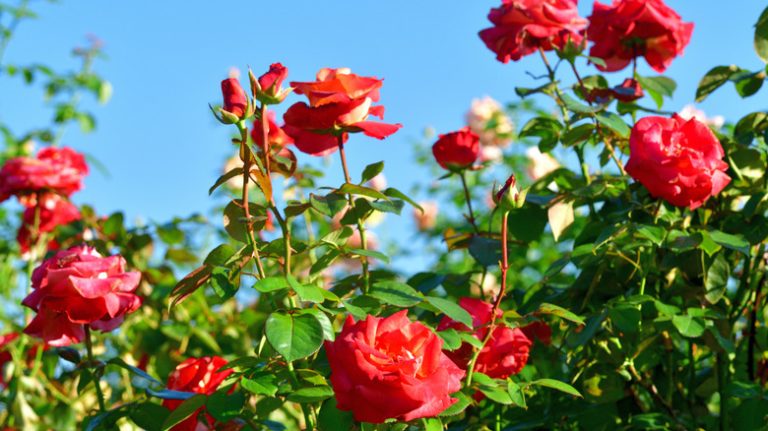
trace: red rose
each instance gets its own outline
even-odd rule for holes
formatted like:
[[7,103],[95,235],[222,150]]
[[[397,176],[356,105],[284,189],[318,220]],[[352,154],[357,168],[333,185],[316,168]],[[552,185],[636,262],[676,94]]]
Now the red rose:
[[675,114],[670,118],[654,116],[642,118],[634,125],[630,138],[630,157],[625,168],[632,177],[646,187],[651,195],[665,200],[673,205],[695,209],[701,206],[709,197],[714,196],[724,189],[731,179],[726,173],[729,165],[723,161],[724,152],[719,141],[707,126],[694,118],[687,121]]
[[614,98],[620,101],[629,103],[644,97],[644,92],[637,80],[630,78],[628,78],[623,81],[621,85],[610,88],[600,88],[592,89],[587,96],[587,100],[593,102],[599,99],[610,100],[610,98]]
[[288,69],[280,63],[273,63],[265,74],[261,75],[256,82],[258,84],[256,92],[256,97],[266,103],[280,103],[287,96],[291,89],[286,90],[282,89],[282,84],[288,73]]
[[4,389],[7,385],[7,383],[4,379],[5,375],[4,368],[6,364],[12,362],[12,357],[11,352],[7,349],[9,344],[18,338],[19,333],[15,332],[10,332],[0,337],[0,389]]
[[245,92],[236,78],[229,78],[221,81],[221,88],[223,99],[223,104],[222,109],[227,112],[238,118],[242,118],[246,112],[248,105],[248,98]]
[[[38,234],[53,232],[59,226],[65,225],[80,219],[81,215],[77,207],[68,200],[58,195],[52,194],[46,194],[39,199],[40,210],[39,208]],[[22,224],[17,234],[17,241],[22,253],[29,252],[31,231],[34,228],[37,206],[26,208],[23,214]],[[47,250],[56,250],[59,246],[53,237],[48,243]]]
[[[209,395],[215,392],[219,386],[234,370],[229,369],[222,371],[217,371],[222,367],[227,364],[226,360],[220,357],[215,356],[211,357],[189,358],[177,366],[173,372],[168,376],[167,389]],[[204,418],[199,418],[206,422],[200,424],[198,417],[202,408],[185,420],[171,428],[172,431],[192,431],[213,429],[214,418],[206,413]],[[165,399],[162,405],[172,411],[182,404],[184,400],[177,400]]]
[[68,196],[82,188],[82,179],[89,171],[83,155],[67,147],[58,148],[54,147],[48,147],[39,151],[36,158],[26,157],[18,157],[7,160],[0,171],[0,202],[4,201],[14,195],[20,198],[27,207],[36,203],[27,199],[29,194],[39,194],[45,192],[50,192]]
[[480,149],[480,140],[478,135],[471,131],[469,127],[465,127],[457,131],[440,135],[436,143],[433,145],[432,150],[434,156],[439,165],[445,169],[449,169],[465,168],[470,166],[477,160]]
[[32,292],[21,302],[38,313],[23,331],[27,334],[41,338],[48,344],[54,346],[64,346],[82,341],[84,334],[84,324],[105,332],[115,329],[122,323],[125,315],[138,309],[142,302],[141,298],[134,294],[140,280],[140,273],[135,271],[125,272],[126,261],[120,256],[102,257],[96,250],[87,246],[77,246],[56,253],[53,257],[43,262],[32,274]]
[[367,120],[370,115],[383,119],[384,107],[371,105],[379,100],[379,89],[382,85],[382,80],[370,77],[362,77],[351,73],[349,69],[332,69],[324,68],[318,72],[316,82],[291,82],[297,94],[305,94],[310,103],[299,102],[291,106],[284,115],[285,124],[284,131],[293,138],[298,149],[308,154],[318,156],[330,154],[338,148],[339,137],[345,142],[350,132],[362,132],[367,136],[383,139],[394,133],[402,126],[398,124],[389,124]]
[[489,49],[496,53],[498,60],[504,63],[517,60],[540,49],[551,50],[555,48],[563,49],[569,40],[578,45],[583,41],[583,34],[587,21],[578,15],[577,0],[503,0],[501,6],[492,9],[487,18],[495,25],[479,32],[480,37]]
[[[293,139],[275,122],[275,115],[273,111],[268,111],[267,115],[269,128],[268,135],[268,139],[270,146],[284,147],[293,143]],[[258,119],[254,121],[251,131],[251,138],[256,144],[257,148],[263,148],[263,130],[261,120]]]
[[355,420],[373,423],[381,423],[390,418],[405,421],[438,415],[456,401],[449,394],[459,391],[464,374],[441,350],[443,341],[427,327],[418,322],[411,322],[406,315],[408,311],[404,310],[386,318],[370,316],[356,323],[350,316],[334,342],[326,342],[325,347],[331,371],[330,379],[336,396],[338,409],[353,412]]
[[527,338],[532,341],[538,339],[542,344],[547,345],[551,345],[552,339],[552,330],[549,325],[542,321],[535,321],[525,326],[520,328]]
[[649,65],[659,73],[663,73],[675,57],[682,54],[689,41],[695,24],[682,22],[681,17],[661,0],[614,0],[610,6],[595,2],[593,12],[589,18],[588,39],[594,42],[589,55],[605,60],[606,66],[597,65],[598,69],[605,71],[617,71],[623,69],[636,57],[644,56]]
[[[478,356],[474,371],[483,373],[491,377],[504,379],[520,372],[527,362],[532,342],[519,328],[507,328],[499,320],[490,339],[483,348]],[[488,332],[486,325],[490,324],[493,305],[480,300],[471,298],[461,298],[458,303],[473,317],[474,337],[483,341]],[[468,343],[464,343],[460,348],[446,353],[456,364],[463,368],[467,367],[472,355],[472,348]],[[454,321],[447,316],[442,319],[437,330],[453,329],[465,332],[471,331],[464,324]],[[502,315],[501,310],[497,310],[497,317]]]

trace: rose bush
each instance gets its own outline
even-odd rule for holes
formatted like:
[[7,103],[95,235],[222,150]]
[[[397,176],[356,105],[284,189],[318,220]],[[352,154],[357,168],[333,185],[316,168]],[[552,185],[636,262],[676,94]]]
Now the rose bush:
[[[504,0],[489,12],[493,27],[479,32],[490,62],[526,61],[508,66],[530,70],[531,81],[510,94],[472,101],[463,124],[438,137],[427,132],[414,150],[422,173],[433,178],[404,192],[387,184],[383,160],[357,166],[347,161],[350,137],[386,139],[401,126],[369,119],[383,116],[382,79],[355,75],[347,68],[321,68],[314,80],[289,82],[287,66],[273,62],[260,77],[251,71],[242,80],[235,70],[221,84],[221,104],[210,109],[223,126],[221,149],[228,149],[224,170],[210,188],[214,218],[199,215],[131,224],[122,212],[107,214],[75,197],[89,169],[83,155],[58,141],[68,121],[86,124],[92,116],[78,104],[83,91],[102,99],[111,87],[91,69],[99,54],[99,44],[74,51],[85,60],[80,71],[3,64],[0,73],[43,86],[59,112],[51,126],[22,134],[1,123],[0,200],[9,201],[0,212],[0,270],[4,303],[0,344],[0,420],[5,430],[290,430],[593,429],[765,429],[768,346],[766,283],[768,113],[761,111],[728,120],[690,105],[674,115],[668,101],[699,102],[730,81],[741,98],[760,92],[766,71],[719,65],[705,73],[695,95],[677,94],[671,77],[645,73],[635,60],[642,57],[661,74],[691,41],[693,27],[662,1],[595,3],[588,21],[579,17],[576,0]],[[768,61],[768,9],[757,20],[754,45],[760,60]],[[387,225],[403,211],[412,216],[413,236],[396,243]],[[332,165],[311,156],[339,157],[337,176],[327,172]],[[398,261],[420,262],[416,272],[401,270]],[[600,72],[622,70],[635,65],[617,80]]]

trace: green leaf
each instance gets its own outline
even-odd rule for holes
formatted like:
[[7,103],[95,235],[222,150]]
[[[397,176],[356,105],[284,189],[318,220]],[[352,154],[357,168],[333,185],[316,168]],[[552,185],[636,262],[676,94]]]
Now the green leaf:
[[507,391],[513,403],[514,404],[524,409],[527,409],[527,406],[524,393],[518,384],[511,380],[508,380],[507,385]]
[[555,87],[554,83],[548,83],[541,86],[534,88],[515,87],[516,94],[522,98],[524,98],[530,95],[539,93],[552,94]]
[[218,421],[225,422],[234,419],[238,417],[245,403],[245,397],[243,393],[238,391],[229,394],[229,388],[225,388],[218,390],[209,396],[206,402],[206,412],[212,415]]
[[318,416],[318,427],[320,431],[332,431],[349,430],[353,429],[354,421],[351,412],[338,410],[335,398],[332,397],[328,399],[323,403]]
[[439,416],[444,417],[453,416],[462,413],[472,402],[471,398],[463,392],[457,392],[450,395],[458,400],[449,407],[439,414]]
[[647,77],[637,76],[637,79],[642,88],[649,93],[656,103],[657,107],[661,108],[663,104],[663,100],[662,96],[672,97],[677,86],[675,81],[667,77],[661,76]]
[[226,266],[229,260],[236,252],[234,248],[228,244],[221,244],[212,250],[207,256],[204,261],[205,265],[222,266]]
[[329,398],[334,395],[333,389],[329,386],[314,386],[310,387],[304,387],[293,391],[286,396],[287,400],[300,403],[312,403],[321,401]]
[[583,398],[579,391],[567,383],[552,379],[537,379],[529,384],[533,385],[546,387],[557,390],[576,397]]
[[443,343],[442,350],[453,351],[458,349],[462,346],[462,341],[457,331],[450,328],[437,332],[437,335],[442,339]]
[[402,200],[408,203],[412,206],[418,209],[422,212],[424,211],[423,208],[407,195],[395,188],[389,187],[382,192],[389,197]]
[[257,280],[253,287],[258,291],[263,293],[267,293],[289,288],[289,283],[284,277],[280,276],[272,276],[263,279]]
[[372,188],[367,187],[349,183],[344,183],[338,190],[339,193],[355,195],[364,196],[375,199],[389,200],[388,196]]
[[558,121],[552,118],[542,117],[534,117],[525,124],[522,128],[519,135],[521,137],[539,137],[540,140],[538,144],[539,148],[542,152],[547,152],[553,149],[556,145],[560,137],[560,134],[563,128],[562,124]]
[[468,250],[470,254],[481,266],[486,267],[498,265],[502,257],[501,250],[501,244],[499,240],[478,236],[474,236],[470,239]]
[[342,195],[334,192],[324,196],[319,196],[314,194],[310,194],[310,206],[318,212],[329,217],[333,217],[341,211],[347,206],[347,199]]
[[302,301],[318,303],[322,303],[325,299],[319,287],[309,284],[301,284],[293,275],[287,275],[286,278],[287,282],[296,293]]
[[146,380],[154,384],[161,386],[164,384],[144,371],[134,366],[128,365],[125,361],[120,358],[113,358],[106,362],[108,364],[117,366],[123,368],[127,370],[133,374]]
[[572,128],[566,132],[562,138],[562,142],[564,146],[571,146],[580,144],[589,140],[593,133],[595,128],[594,124],[590,123],[585,123]]
[[387,280],[376,282],[368,293],[371,296],[385,303],[401,307],[410,307],[419,303],[424,299],[423,295],[408,285],[400,282]]
[[761,70],[752,74],[748,71],[740,72],[731,78],[734,82],[737,93],[743,98],[754,95],[762,86],[766,76],[764,71]]
[[637,233],[641,236],[649,240],[656,245],[660,247],[663,242],[666,231],[665,233],[664,228],[658,226],[644,225],[636,225],[635,228]]
[[708,71],[701,80],[696,91],[696,102],[701,102],[706,99],[707,96],[726,83],[734,73],[738,72],[739,68],[734,65],[729,66],[717,66]]
[[313,316],[308,314],[294,315],[281,312],[273,312],[268,318],[265,325],[265,331],[267,339],[275,350],[279,353],[288,361],[292,361],[306,357],[314,353],[321,347],[323,340],[323,328],[319,321]]
[[231,179],[237,176],[242,176],[244,171],[243,167],[238,167],[231,170],[220,176],[209,190],[209,196],[219,187]]
[[180,423],[197,412],[197,410],[201,408],[205,405],[208,396],[201,394],[195,394],[195,395],[187,399],[179,405],[176,409],[172,411],[164,421],[161,430],[166,431],[170,429],[174,426]]
[[717,243],[726,248],[737,251],[749,256],[750,252],[750,243],[740,235],[729,234],[718,230],[711,230],[707,232],[711,238]]
[[630,134],[631,130],[630,129],[621,117],[614,113],[610,112],[601,112],[596,114],[596,118],[599,123],[613,131],[619,136],[624,138],[628,138]]
[[364,256],[372,258],[378,259],[385,263],[389,263],[390,260],[389,257],[381,252],[372,250],[362,249],[349,249],[349,253],[353,255]]
[[265,208],[254,203],[249,204],[249,210],[250,220],[246,219],[244,208],[240,205],[241,200],[237,199],[232,201],[224,208],[223,221],[224,227],[227,233],[234,239],[245,244],[249,242],[248,225],[249,221],[253,231],[259,231],[263,229],[267,221],[266,210]]
[[710,304],[716,304],[725,294],[730,271],[730,266],[723,253],[719,253],[707,270],[705,280],[705,286],[706,292],[705,297]]
[[686,315],[677,315],[672,317],[672,322],[681,335],[691,338],[695,338],[701,336],[705,330],[705,323],[703,319],[699,317],[694,317]]
[[138,426],[147,431],[160,431],[164,422],[170,414],[170,411],[166,408],[160,405],[150,402],[144,402],[131,406],[128,417]]
[[567,109],[575,113],[585,114],[589,114],[594,113],[599,111],[603,108],[599,106],[591,107],[580,102],[567,94],[562,94],[561,96],[564,103]]
[[768,63],[768,8],[765,8],[761,14],[755,26],[754,41],[755,49],[758,55],[764,62]]
[[553,304],[547,303],[542,303],[539,307],[539,309],[534,313],[539,314],[544,314],[553,315],[578,324],[583,326],[585,323],[583,318],[568,310],[559,306]]
[[509,233],[516,239],[526,242],[531,242],[539,239],[544,231],[548,222],[546,210],[537,205],[526,204],[523,208],[515,209],[509,212],[508,219],[508,225]]
[[473,328],[473,320],[471,315],[464,309],[455,302],[444,298],[430,296],[426,296],[426,301],[450,318],[455,321],[463,324],[469,328]]
[[373,163],[366,166],[362,174],[361,183],[365,183],[365,182],[370,180],[375,177],[383,171],[384,167],[384,161],[378,161],[380,162]]
[[636,307],[628,304],[624,304],[610,309],[608,314],[615,328],[624,333],[634,333],[639,331],[642,318],[641,311]]
[[273,373],[260,373],[249,378],[242,378],[240,382],[241,386],[246,390],[257,395],[273,396],[277,393],[278,387],[275,383],[276,377]]
[[438,418],[425,418],[422,419],[424,426],[424,431],[443,431],[443,426],[442,421]]

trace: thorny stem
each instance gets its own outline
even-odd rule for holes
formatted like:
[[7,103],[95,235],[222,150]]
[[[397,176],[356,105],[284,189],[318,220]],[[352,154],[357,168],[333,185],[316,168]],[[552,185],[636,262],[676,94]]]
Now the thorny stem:
[[[104,396],[100,386],[100,371],[96,370],[92,372],[98,400],[100,412],[106,412],[106,406]],[[86,324],[85,326],[85,341],[89,363],[93,369],[94,361],[91,333],[90,329],[90,325]]]
[[247,129],[243,122],[238,122],[237,126],[241,134],[241,140],[240,144],[243,157],[243,174],[242,201],[246,222],[246,228],[248,235],[248,239],[252,246],[253,250],[252,256],[256,260],[256,264],[259,276],[262,279],[267,277],[262,264],[257,242],[255,238],[250,212],[249,189],[248,185],[250,178],[251,159],[252,155],[247,143],[248,134]]
[[[346,184],[352,184],[347,164],[344,148],[343,134],[338,137],[338,146]],[[361,261],[363,272],[364,283],[363,288],[363,294],[368,292],[370,285],[370,281],[369,264],[367,256],[361,256]],[[357,218],[357,225],[361,243],[361,247],[363,250],[367,250],[367,244],[366,233],[363,221]],[[355,212],[355,208],[354,199],[351,193],[347,195],[350,211]]]
[[502,262],[500,263],[501,281],[501,285],[500,290],[496,298],[491,312],[491,316],[487,332],[482,342],[482,346],[474,351],[471,359],[467,367],[467,372],[466,387],[471,386],[475,366],[480,353],[491,338],[495,329],[497,314],[506,291],[507,281],[507,272],[509,267],[508,260],[508,230],[507,226],[508,222],[508,211],[504,211],[502,219],[501,233],[502,251]]
[[466,180],[466,171],[462,170],[459,174],[461,181],[469,213],[468,218],[469,221],[476,233],[480,233],[478,226],[477,226],[471,202],[471,198],[468,186]]

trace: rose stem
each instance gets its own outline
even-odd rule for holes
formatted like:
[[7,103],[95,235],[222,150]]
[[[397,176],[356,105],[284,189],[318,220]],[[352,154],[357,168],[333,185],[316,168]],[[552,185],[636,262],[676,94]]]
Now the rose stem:
[[[346,184],[352,184],[348,169],[344,147],[343,135],[339,135],[338,140],[338,146]],[[363,272],[364,283],[363,288],[363,294],[368,292],[370,285],[369,263],[367,256],[361,256],[361,261]],[[363,250],[367,250],[367,243],[364,223],[358,217],[357,222],[358,231],[360,235],[361,247]],[[351,193],[347,193],[347,197],[351,211],[355,212],[355,208],[354,199]]]
[[255,237],[251,220],[249,204],[249,195],[248,184],[250,176],[251,158],[251,153],[247,143],[248,134],[247,129],[243,121],[236,123],[241,135],[241,141],[240,145],[243,156],[243,172],[242,201],[246,222],[246,227],[248,234],[247,238],[254,249],[252,255],[255,259],[259,277],[262,279],[266,277],[264,269],[261,262],[260,255]]
[[472,207],[470,193],[466,181],[465,170],[462,170],[459,174],[461,181],[469,213],[469,221],[476,233],[480,233],[479,229],[476,224],[476,221]]
[[502,253],[502,261],[500,265],[501,277],[501,285],[500,290],[495,300],[491,313],[491,320],[489,324],[488,331],[482,342],[482,346],[475,350],[467,368],[467,375],[466,386],[469,387],[471,385],[475,366],[480,353],[491,337],[495,329],[497,309],[499,310],[501,302],[505,294],[507,282],[508,260],[508,249],[507,245],[508,239],[508,211],[503,212],[501,231]]
[[99,406],[101,412],[107,412],[103,393],[100,386],[100,371],[95,371],[92,343],[91,333],[89,324],[84,325],[85,333],[85,341],[90,368],[94,369],[93,374],[94,383],[96,390]]

